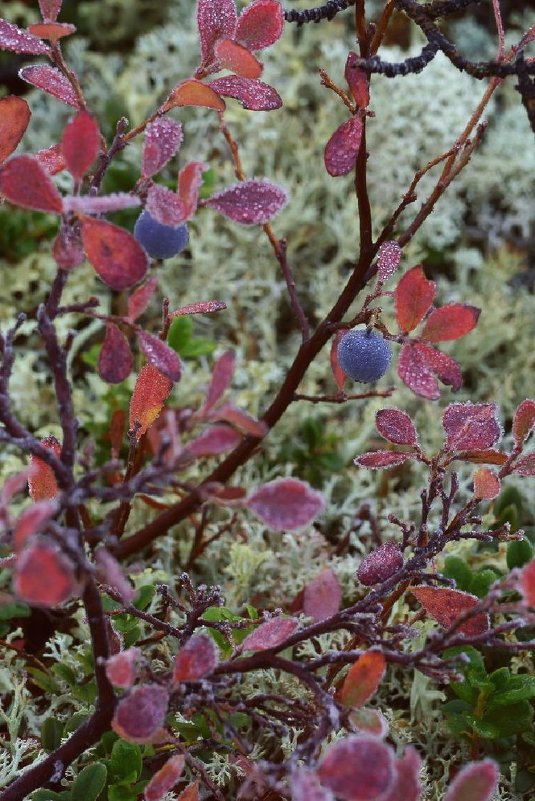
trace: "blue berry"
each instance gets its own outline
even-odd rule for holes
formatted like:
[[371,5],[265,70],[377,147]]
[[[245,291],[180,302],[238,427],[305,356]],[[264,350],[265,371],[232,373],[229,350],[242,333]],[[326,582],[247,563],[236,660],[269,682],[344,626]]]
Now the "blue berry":
[[145,209],[137,219],[134,228],[134,236],[146,251],[151,258],[160,259],[165,259],[173,257],[187,246],[189,239],[187,224],[182,224],[178,226],[167,226],[156,221]]
[[382,377],[388,369],[392,355],[389,343],[378,332],[367,330],[353,330],[344,335],[338,346],[338,361],[341,368],[348,377],[356,381],[364,383],[373,383]]

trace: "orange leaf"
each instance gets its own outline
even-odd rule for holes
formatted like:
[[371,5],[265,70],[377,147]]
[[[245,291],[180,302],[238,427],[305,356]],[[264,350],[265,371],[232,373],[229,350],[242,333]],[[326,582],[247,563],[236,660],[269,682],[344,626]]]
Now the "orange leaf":
[[196,106],[212,108],[218,111],[223,111],[226,107],[225,102],[215,91],[205,84],[195,79],[189,79],[182,82],[175,87],[160,110],[163,114],[176,106]]
[[4,161],[16,148],[24,133],[29,123],[31,113],[28,105],[25,100],[17,96],[11,95],[0,99],[0,162]]
[[221,39],[216,43],[215,50],[215,54],[219,62],[220,66],[233,72],[242,77],[253,79],[259,78],[262,72],[263,68],[261,64],[251,52],[245,47],[230,39]]
[[173,386],[172,381],[151,364],[146,364],[139,373],[130,403],[130,411],[129,424],[132,429],[137,421],[142,424],[136,433],[137,441],[142,436],[158,417]]
[[340,692],[340,700],[346,706],[358,708],[367,703],[377,690],[385,673],[386,664],[384,656],[380,651],[372,649],[363,654],[355,664],[353,664],[346,676]]
[[[37,501],[52,499],[58,494],[58,486],[53,469],[39,457],[30,456],[30,474],[28,478],[29,493],[32,500]],[[46,448],[51,451],[59,458],[61,451],[61,445],[55,437],[51,436],[42,440],[42,445]]]
[[474,494],[476,498],[487,500],[491,500],[497,497],[500,492],[501,486],[500,478],[492,471],[486,468],[481,468],[476,471],[474,475]]

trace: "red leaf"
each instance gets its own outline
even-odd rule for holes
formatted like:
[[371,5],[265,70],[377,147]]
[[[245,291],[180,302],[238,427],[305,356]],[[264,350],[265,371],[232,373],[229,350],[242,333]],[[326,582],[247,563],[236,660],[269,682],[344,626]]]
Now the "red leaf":
[[182,368],[181,362],[175,351],[170,348],[167,344],[158,337],[141,330],[137,333],[141,349],[147,357],[150,363],[173,382],[178,382],[181,376]]
[[450,404],[444,411],[442,421],[443,426],[446,436],[445,447],[451,451],[468,450],[483,450],[491,447],[501,439],[502,431],[497,419],[497,406],[493,403],[481,403],[475,404],[467,402]]
[[154,684],[138,685],[119,701],[112,722],[112,728],[119,736],[128,741],[141,744],[152,742],[159,733],[164,724],[169,700],[168,692],[164,687]]
[[268,431],[267,425],[262,421],[256,419],[243,410],[235,406],[231,403],[221,405],[209,415],[210,419],[221,420],[232,424],[243,433],[260,438],[264,437]]
[[31,471],[31,467],[28,468],[8,477],[3,484],[0,494],[0,507],[7,507],[7,506],[16,494],[26,488]]
[[271,619],[266,622],[261,624],[245,638],[242,644],[242,649],[256,652],[270,650],[279,646],[299,627],[299,621],[295,618],[276,617]]
[[399,266],[401,259],[401,248],[394,239],[393,241],[388,241],[382,244],[379,250],[377,265],[377,273],[379,281],[384,282],[393,275]]
[[396,315],[399,327],[404,332],[410,332],[417,326],[431,306],[436,290],[436,284],[426,278],[421,266],[415,266],[406,273],[400,280],[395,291],[395,297]]
[[385,581],[397,572],[403,565],[403,557],[398,545],[392,541],[388,541],[375,549],[366,556],[361,563],[357,571],[357,577],[361,584],[369,586]]
[[330,362],[333,375],[339,390],[343,393],[346,379],[346,375],[339,365],[338,352],[340,342],[347,332],[346,330],[340,329],[335,335],[332,340],[330,355]]
[[409,459],[413,458],[413,454],[409,453],[402,453],[391,451],[377,451],[366,453],[359,457],[355,458],[354,463],[359,466],[370,469],[374,469],[387,468],[399,465],[403,463]]
[[277,109],[282,106],[282,99],[276,90],[271,86],[261,81],[234,75],[230,75],[213,80],[207,84],[220,95],[231,97],[238,100],[244,109],[259,111],[269,111]]
[[25,547],[17,558],[14,580],[14,590],[19,598],[34,606],[53,607],[63,603],[73,596],[77,589],[73,564],[60,550],[56,544],[43,541],[36,541]]
[[186,447],[187,454],[196,458],[211,457],[232,449],[241,441],[241,435],[227,425],[213,425],[205,430],[202,434],[188,443]]
[[81,221],[82,238],[84,249],[88,259],[101,279],[111,288],[118,291],[130,288],[143,278],[148,268],[148,258],[144,250],[134,237],[126,230],[104,220],[94,219],[87,217]]
[[215,49],[215,54],[220,66],[233,72],[242,77],[253,79],[259,78],[263,69],[262,65],[248,49],[230,39],[221,39],[216,42]]
[[313,771],[304,767],[298,767],[292,774],[290,780],[291,795],[292,801],[334,801],[334,797],[330,790],[321,786],[317,774]]
[[145,208],[152,218],[163,225],[174,227],[183,222],[186,218],[185,209],[184,204],[178,195],[166,187],[155,184],[148,191],[147,199]]
[[205,414],[213,408],[223,395],[230,385],[235,368],[236,358],[234,350],[228,350],[222,356],[218,358],[214,365],[210,382],[202,409],[200,413]]
[[[439,588],[423,586],[411,587],[411,592],[426,610],[430,616],[446,629],[451,627],[459,617],[479,605],[480,599],[471,594],[448,588]],[[489,629],[489,619],[485,613],[478,613],[464,622],[455,630],[468,636],[474,636],[483,633]]]
[[501,488],[501,482],[499,477],[492,471],[485,468],[481,468],[474,473],[474,494],[476,498],[487,500],[492,500],[499,495]]
[[355,708],[361,707],[371,699],[377,690],[383,678],[386,668],[386,661],[381,651],[371,649],[365,652],[351,667],[344,680],[340,693],[340,700],[342,704]]
[[467,334],[476,326],[480,313],[480,309],[466,304],[449,304],[440,308],[433,310],[427,319],[421,334],[422,338],[432,342],[444,341],[457,339]]
[[380,739],[384,738],[388,732],[389,728],[388,724],[384,716],[379,710],[368,707],[361,707],[363,708],[353,709],[348,713],[347,718],[352,730],[361,733],[369,734]]
[[380,801],[419,801],[422,789],[420,780],[421,760],[419,755],[415,748],[411,746],[407,746],[402,757],[398,759],[396,763],[396,780],[394,786],[385,798]]
[[399,358],[398,365],[398,374],[402,381],[416,394],[430,400],[437,400],[440,396],[440,391],[437,380],[412,342],[405,342],[402,347]]
[[[54,471],[48,464],[38,457],[32,455],[30,458],[30,471],[28,477],[28,484],[30,497],[35,501],[39,501],[51,499],[57,495],[59,491]],[[41,444],[48,450],[50,450],[59,460],[61,453],[61,445],[55,437],[51,436],[42,439]]]
[[56,174],[61,171],[66,167],[62,152],[61,151],[61,144],[57,144],[51,146],[48,148],[37,151],[35,157],[43,169],[51,176]]
[[337,741],[329,747],[320,762],[317,771],[322,783],[331,789],[337,797],[346,801],[374,801],[386,793],[393,785],[395,778],[395,761],[392,749],[375,737],[354,735]]
[[263,485],[254,490],[247,500],[247,507],[261,520],[272,529],[282,531],[299,529],[309,525],[321,512],[325,505],[325,501],[321,493],[313,489],[305,482],[290,478],[278,478]]
[[242,12],[238,20],[235,37],[237,41],[252,51],[260,50],[269,47],[281,37],[284,24],[284,12],[280,3],[276,0],[253,0]]
[[99,579],[110,586],[119,594],[122,603],[127,606],[136,598],[137,593],[126,577],[120,564],[105,548],[101,547],[95,551],[95,562],[97,566]]
[[146,310],[151,300],[158,285],[158,280],[157,276],[153,275],[142,285],[136,289],[128,299],[128,319],[133,323]]
[[24,53],[33,54],[48,54],[50,50],[49,46],[30,33],[3,19],[0,19],[0,49],[6,50],[20,54]]
[[55,97],[68,105],[78,108],[79,104],[78,98],[74,89],[69,81],[60,70],[54,67],[46,65],[34,65],[22,68],[19,72],[21,79]]
[[432,371],[439,379],[444,384],[451,387],[453,391],[457,391],[462,385],[462,374],[459,365],[455,360],[428,344],[416,342],[414,347],[428,369]]
[[382,409],[377,412],[376,417],[376,426],[377,430],[382,437],[391,442],[397,444],[416,446],[418,445],[418,437],[416,429],[408,414],[398,409]]
[[171,791],[178,781],[183,771],[185,763],[185,758],[180,754],[176,754],[168,759],[164,765],[154,774],[145,788],[144,793],[144,797],[145,801],[160,801],[167,793]]
[[16,148],[28,126],[31,114],[29,107],[25,100],[17,96],[11,95],[0,99],[0,163],[4,161]]
[[79,225],[77,224],[70,225],[62,222],[52,249],[53,256],[58,266],[64,270],[70,270],[80,265],[85,259]]
[[177,801],[199,801],[199,782],[192,782],[183,790],[177,798]]
[[499,771],[497,764],[492,760],[486,759],[479,762],[473,762],[463,766],[449,786],[443,801],[490,801],[498,787]]
[[218,651],[213,639],[209,636],[204,634],[198,634],[193,636],[181,647],[174,660],[173,675],[174,681],[179,682],[199,681],[212,673],[218,663]]
[[160,171],[176,153],[182,144],[183,138],[182,125],[167,116],[166,118],[158,118],[147,125],[143,150],[141,174],[143,178],[150,178]]
[[200,38],[202,65],[207,68],[213,63],[215,42],[223,37],[234,37],[237,23],[237,15],[234,0],[198,0],[197,13],[197,20]]
[[36,23],[29,26],[28,31],[32,34],[42,39],[47,39],[55,43],[60,39],[76,32],[76,27],[73,25],[68,23],[48,22]]
[[171,380],[151,364],[147,364],[141,370],[138,376],[131,400],[129,414],[129,425],[132,430],[137,420],[142,424],[136,435],[138,440],[142,436],[158,417],[173,386]]
[[524,476],[531,476],[535,475],[535,453],[532,453],[525,455],[516,460],[514,464],[513,473],[518,474]]
[[39,0],[39,5],[42,16],[45,21],[54,21],[56,20],[62,5],[62,0]]
[[479,464],[486,464],[503,465],[507,460],[507,454],[501,452],[493,449],[488,450],[466,451],[462,451],[456,454],[457,459]]
[[105,214],[124,209],[137,207],[141,205],[140,198],[130,193],[118,192],[103,196],[71,195],[64,198],[64,211],[79,214]]
[[100,133],[98,125],[94,118],[83,109],[68,123],[63,132],[61,145],[64,158],[68,169],[76,181],[80,181],[84,176],[98,154],[100,146]]
[[330,617],[338,612],[340,608],[342,600],[342,591],[336,574],[330,568],[326,568],[320,573],[305,587],[303,609],[306,615],[313,618],[315,623]]
[[202,173],[209,169],[207,165],[201,162],[190,162],[179,172],[177,193],[183,206],[185,220],[190,219],[194,214],[197,208],[199,191],[202,184]]
[[221,112],[226,108],[225,103],[219,95],[208,85],[194,79],[187,79],[176,86],[171,93],[160,110],[163,114],[175,107],[182,106],[194,106],[211,108]]
[[345,175],[354,168],[359,150],[362,136],[362,119],[358,116],[352,116],[350,119],[341,124],[331,136],[325,148],[324,155],[324,161],[327,172],[334,177]]
[[205,201],[203,205],[210,206],[231,219],[245,225],[264,224],[271,220],[282,208],[288,200],[287,192],[281,187],[266,180],[253,180],[244,181],[224,189]]
[[53,500],[43,500],[36,502],[23,511],[15,523],[13,541],[14,550],[18,553],[26,543],[29,538],[40,532],[55,515],[58,508],[57,503]]
[[113,324],[107,324],[103,345],[100,352],[98,364],[98,370],[99,374],[103,380],[111,384],[116,384],[125,380],[130,374],[132,370],[133,362],[132,356],[128,340],[119,328]]
[[62,198],[54,184],[35,158],[28,155],[21,155],[12,158],[4,164],[0,171],[0,192],[13,204],[30,209],[47,212],[61,214],[63,207]]
[[353,97],[358,106],[365,109],[369,103],[369,79],[367,74],[361,68],[357,66],[358,55],[354,52],[349,52],[346,62],[345,69],[345,77]]
[[517,447],[523,444],[531,433],[535,425],[535,401],[527,399],[520,403],[515,412],[512,429],[514,440]]
[[200,302],[189,304],[174,311],[169,315],[173,317],[192,314],[205,313],[212,313],[227,309],[226,303],[222,301],[214,300],[215,301]]
[[535,607],[535,560],[532,560],[523,568],[520,574],[519,584],[519,588],[523,596],[526,606]]
[[111,684],[124,689],[130,688],[134,683],[137,677],[137,665],[141,652],[139,648],[131,647],[110,657],[106,661],[106,674]]

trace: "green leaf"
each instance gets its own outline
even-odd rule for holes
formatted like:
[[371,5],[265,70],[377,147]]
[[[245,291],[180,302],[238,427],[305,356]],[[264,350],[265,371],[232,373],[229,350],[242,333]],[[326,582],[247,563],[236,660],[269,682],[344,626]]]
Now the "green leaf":
[[42,788],[37,790],[32,793],[31,797],[32,801],[66,801],[71,798],[71,792],[69,791],[56,792],[54,791]]
[[535,676],[523,674],[511,676],[504,690],[494,693],[488,698],[487,703],[489,709],[512,704],[535,697]]
[[530,542],[526,537],[521,540],[508,543],[506,555],[507,566],[511,569],[517,567],[521,567],[531,560],[533,556],[533,548]]
[[61,691],[59,686],[50,675],[38,668],[28,667],[26,670],[32,677],[34,683],[46,692],[52,694],[59,694]]
[[511,677],[511,673],[508,667],[503,667],[494,671],[489,675],[489,679],[497,690],[501,690],[506,688],[509,681]]
[[141,638],[142,634],[141,626],[135,622],[124,634],[124,643],[125,649],[133,645]]
[[111,754],[110,767],[111,776],[114,780],[127,781],[131,783],[137,780],[141,774],[142,764],[141,748],[138,745],[119,739],[114,743]]
[[508,486],[503,489],[494,505],[494,512],[497,517],[501,516],[505,510],[512,506],[516,508],[520,514],[522,513],[523,503],[523,499],[521,494],[515,486]]
[[498,577],[496,572],[489,568],[485,568],[475,573],[469,587],[469,592],[475,595],[479,598],[482,598],[486,596],[491,585],[495,582]]
[[51,670],[56,676],[66,682],[70,686],[71,686],[77,683],[77,678],[76,674],[72,668],[60,662],[58,662],[52,666]]
[[481,719],[474,715],[466,714],[466,720],[470,725],[474,733],[485,739],[495,739],[499,738],[501,734],[499,726],[490,722],[486,719]]
[[72,733],[82,725],[85,721],[89,719],[90,715],[86,712],[79,711],[73,714],[65,723],[63,730],[63,736],[66,736]]
[[217,347],[217,343],[215,341],[204,338],[196,338],[189,341],[187,345],[180,351],[180,355],[184,358],[195,358],[213,353]]
[[41,727],[41,740],[43,748],[49,753],[55,750],[61,743],[62,736],[64,727],[63,722],[53,717],[45,719]]
[[105,764],[98,762],[87,766],[79,773],[74,782],[72,789],[72,801],[95,801],[103,790],[106,783],[107,775],[107,770]]
[[185,316],[179,316],[174,319],[170,326],[167,338],[168,345],[180,355],[183,355],[183,351],[193,336],[193,322],[189,316],[183,315]]
[[136,608],[143,611],[148,607],[151,601],[154,594],[155,589],[153,585],[144,585],[139,588],[137,598],[133,603]]
[[498,707],[489,711],[484,717],[485,724],[496,726],[499,730],[501,738],[510,737],[532,727],[533,709],[530,703],[526,700],[504,707]]
[[455,580],[457,589],[464,591],[468,591],[473,575],[472,570],[462,558],[457,556],[448,556],[445,560],[444,567],[441,572],[446,577]]
[[92,680],[84,684],[79,684],[72,687],[71,690],[73,697],[85,703],[91,703],[96,700],[97,692],[96,680]]
[[9,620],[15,618],[26,618],[30,616],[31,610],[27,604],[19,601],[11,601],[0,605],[0,620]]

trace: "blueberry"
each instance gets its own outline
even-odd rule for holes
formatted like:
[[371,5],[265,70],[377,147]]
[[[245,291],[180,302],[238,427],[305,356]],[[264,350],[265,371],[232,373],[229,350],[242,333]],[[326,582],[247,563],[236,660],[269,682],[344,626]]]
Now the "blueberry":
[[151,258],[160,259],[165,259],[173,257],[187,246],[189,239],[188,229],[186,224],[175,226],[167,226],[156,221],[145,209],[137,219],[134,228],[134,236],[143,247]]
[[356,381],[364,383],[371,383],[381,378],[388,369],[392,355],[389,343],[378,332],[367,330],[353,330],[344,335],[338,346],[338,361],[341,368],[348,377]]

